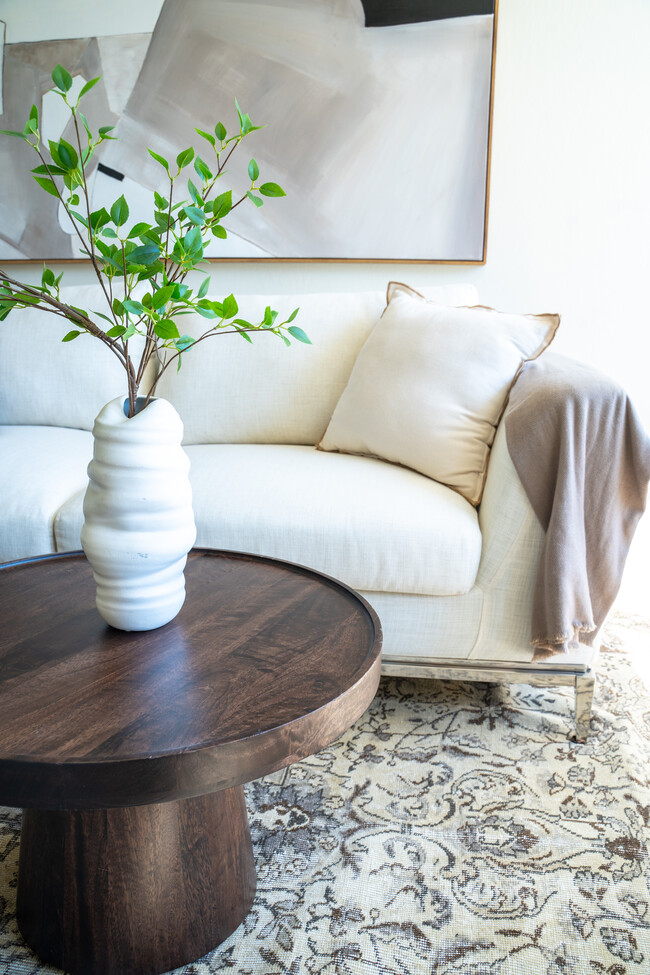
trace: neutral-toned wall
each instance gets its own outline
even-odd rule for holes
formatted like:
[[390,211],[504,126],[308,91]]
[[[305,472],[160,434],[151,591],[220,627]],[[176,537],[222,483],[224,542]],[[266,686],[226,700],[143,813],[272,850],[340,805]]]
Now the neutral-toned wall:
[[[314,263],[219,264],[212,271],[217,292],[261,293],[349,290],[383,287],[391,277],[418,284],[469,280],[476,284],[482,301],[502,309],[525,312],[559,311],[564,318],[555,344],[556,351],[577,356],[610,373],[628,388],[646,425],[650,430],[650,316],[647,309],[650,274],[650,60],[650,2],[646,0],[500,0],[492,149],[491,191],[487,263],[483,266],[451,266]],[[642,527],[632,555],[625,587],[643,597],[650,550],[650,528]],[[68,282],[88,280],[88,269],[76,266],[65,271]]]

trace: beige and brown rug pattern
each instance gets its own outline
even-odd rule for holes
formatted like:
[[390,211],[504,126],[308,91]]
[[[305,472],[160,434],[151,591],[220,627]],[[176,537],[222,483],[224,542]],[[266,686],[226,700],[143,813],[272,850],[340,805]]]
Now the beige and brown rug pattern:
[[[574,696],[570,690],[386,679],[369,711],[348,733],[323,752],[279,775],[246,787],[258,870],[258,893],[245,924],[214,953],[177,971],[190,975],[231,972],[235,975],[619,975],[650,974],[650,863],[647,850],[650,809],[650,696],[646,674],[650,674],[650,627],[642,620],[615,618],[608,625],[600,662],[592,734],[586,746],[569,741]],[[0,975],[52,972],[23,945],[14,917],[20,814],[3,809],[0,819]]]

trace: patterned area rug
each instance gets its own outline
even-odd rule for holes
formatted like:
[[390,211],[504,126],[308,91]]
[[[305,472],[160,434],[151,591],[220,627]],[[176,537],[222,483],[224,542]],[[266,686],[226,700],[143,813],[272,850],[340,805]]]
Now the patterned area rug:
[[[177,972],[192,975],[228,972],[246,975],[646,975],[650,972],[650,866],[648,856],[650,805],[650,624],[640,619],[615,617],[608,625],[600,661],[592,734],[586,746],[570,742],[574,696],[568,688],[551,692],[529,687],[385,679],[368,713],[330,748],[283,773],[249,785],[247,793],[258,872],[258,894],[245,924],[215,952]],[[20,814],[0,811],[0,974],[50,973],[22,943],[14,917]]]

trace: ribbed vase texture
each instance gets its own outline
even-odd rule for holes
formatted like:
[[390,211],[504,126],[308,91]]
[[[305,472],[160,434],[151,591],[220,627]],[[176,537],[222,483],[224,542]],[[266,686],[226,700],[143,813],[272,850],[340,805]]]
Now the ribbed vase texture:
[[92,567],[97,588],[96,606],[106,622],[121,630],[147,630],[163,626],[179,613],[185,598],[184,571],[187,555],[196,538],[189,473],[190,461],[181,446],[183,424],[173,406],[164,399],[152,399],[146,407],[129,419],[124,413],[124,397],[118,397],[103,408],[94,424],[94,454],[88,468],[89,483],[84,500],[84,523],[81,534],[82,547]]

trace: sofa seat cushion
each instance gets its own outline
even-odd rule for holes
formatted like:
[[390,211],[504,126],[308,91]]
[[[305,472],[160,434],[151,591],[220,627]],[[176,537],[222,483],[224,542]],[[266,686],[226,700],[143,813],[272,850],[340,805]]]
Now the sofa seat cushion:
[[[410,470],[369,458],[319,452],[312,447],[292,445],[238,445],[198,445],[185,448],[191,462],[190,476],[197,529],[197,546],[247,551],[306,565],[337,578],[356,589],[452,596],[470,591],[476,577],[481,553],[481,537],[476,510],[456,492]],[[83,491],[61,508],[56,519],[57,550],[79,549]]]
[[87,466],[92,455],[92,434],[86,431],[62,428],[34,426],[0,426],[0,498],[2,503],[3,521],[0,537],[0,561],[5,562],[55,551],[54,521],[59,510],[74,493],[84,489],[87,482]]
[[188,448],[199,545],[218,548],[233,548],[271,556],[311,566],[358,589],[442,595],[465,593],[472,587],[477,574],[481,551],[481,534],[474,508],[455,492],[409,470],[369,458],[324,454],[311,447],[284,445],[201,445]]

